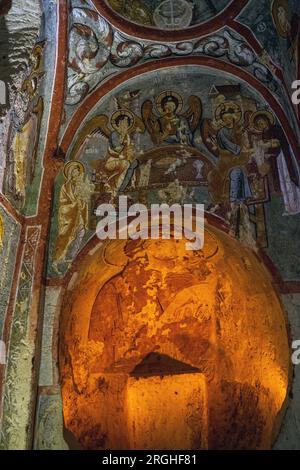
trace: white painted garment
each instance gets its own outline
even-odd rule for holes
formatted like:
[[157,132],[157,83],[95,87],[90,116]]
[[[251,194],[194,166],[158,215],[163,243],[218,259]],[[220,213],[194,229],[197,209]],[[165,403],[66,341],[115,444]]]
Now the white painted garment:
[[300,213],[300,188],[291,180],[283,152],[281,151],[277,159],[277,163],[280,181],[280,185],[284,200],[285,209],[285,213],[282,215],[294,215]]

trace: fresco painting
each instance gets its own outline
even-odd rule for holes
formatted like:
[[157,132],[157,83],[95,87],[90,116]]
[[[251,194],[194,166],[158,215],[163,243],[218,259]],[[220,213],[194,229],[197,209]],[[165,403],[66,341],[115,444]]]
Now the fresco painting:
[[[228,76],[225,80],[218,74],[211,75],[194,67],[183,69],[170,69],[152,73],[150,79],[138,78],[129,82],[94,108],[79,129],[64,170],[65,183],[61,187],[53,219],[52,260],[51,273],[61,274],[92,235],[97,223],[96,210],[101,203],[117,203],[118,195],[126,195],[133,201],[143,201],[148,205],[154,198],[158,203],[191,202],[204,202],[202,197],[198,199],[196,189],[203,186],[206,196],[206,209],[223,220],[228,224],[230,231],[245,244],[255,248],[257,244],[267,248],[267,230],[264,213],[264,205],[270,201],[271,195],[283,194],[285,206],[285,214],[299,214],[299,178],[295,157],[281,126],[267,103],[247,85]],[[69,203],[74,215],[65,217]],[[76,204],[80,204],[81,210],[75,211]],[[86,194],[83,202],[81,194]],[[74,175],[66,177],[69,172]]]
[[[293,341],[298,339],[300,306],[300,141],[299,108],[291,99],[292,83],[299,78],[300,2],[296,0],[85,0],[25,2],[0,0],[0,84],[8,99],[0,99],[0,346],[5,348],[6,360],[0,367],[0,449],[93,450],[180,447],[194,449],[300,449],[299,369],[292,360]],[[120,196],[127,196],[128,205],[143,203],[149,216],[152,205],[204,205],[204,246],[196,251],[186,249],[185,240],[170,239],[99,239],[96,233],[102,203],[119,217]]]
[[135,23],[152,27],[156,27],[160,29],[174,30],[183,29],[195,25],[200,24],[212,18],[223,10],[230,4],[230,0],[153,0],[130,0],[125,2],[121,0],[107,0],[107,2],[113,10],[125,18]]
[[[267,56],[282,72],[287,86],[290,87],[293,81],[299,79],[299,61],[300,5],[297,0],[293,0],[289,1],[285,0],[263,0],[254,6],[256,2],[251,0],[238,17],[238,21],[251,29],[255,37],[264,48],[264,56],[268,61]],[[269,34],[265,34],[268,30]]]
[[14,267],[16,260],[16,253],[15,248],[19,240],[20,228],[19,223],[14,220],[13,217],[8,214],[4,207],[0,203],[0,263],[2,271],[0,282],[0,333],[2,338],[3,329],[9,301],[10,291],[13,280],[14,272]]

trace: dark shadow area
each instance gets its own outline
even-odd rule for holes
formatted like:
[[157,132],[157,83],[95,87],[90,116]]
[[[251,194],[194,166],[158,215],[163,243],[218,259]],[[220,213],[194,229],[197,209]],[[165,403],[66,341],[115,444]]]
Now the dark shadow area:
[[200,372],[199,369],[170,357],[167,355],[155,353],[149,353],[134,369],[130,375],[134,377],[157,376],[157,375],[162,376],[176,374],[187,374],[191,373]]

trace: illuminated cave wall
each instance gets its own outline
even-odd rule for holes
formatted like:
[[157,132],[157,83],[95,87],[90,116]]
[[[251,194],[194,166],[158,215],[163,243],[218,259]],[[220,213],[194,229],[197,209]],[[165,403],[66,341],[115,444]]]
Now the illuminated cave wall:
[[[0,118],[0,249],[1,283],[1,341],[5,342],[6,356],[6,365],[1,363],[1,439],[0,443],[1,449],[12,448],[22,449],[31,447],[35,403],[34,390],[36,382],[39,351],[38,344],[42,324],[39,309],[42,285],[41,281],[43,248],[38,247],[42,239],[42,224],[46,219],[45,214],[42,219],[38,214],[43,173],[44,151],[48,130],[48,121],[51,102],[51,90],[55,68],[56,43],[55,38],[57,16],[54,2],[3,0],[0,4],[0,77],[1,81]],[[45,63],[49,64],[49,69],[45,72]]]
[[[191,328],[178,324],[171,333],[145,332],[143,351],[137,343],[122,370],[128,383],[123,446],[134,447],[142,436],[133,436],[130,419],[144,426],[135,396],[149,379],[152,383],[145,391],[145,399],[155,403],[156,374],[137,383],[133,372],[154,351],[178,362],[173,371],[188,410],[199,410],[187,422],[197,424],[181,430],[192,447],[198,444],[204,448],[265,448],[277,448],[299,448],[300,436],[300,366],[289,369],[292,339],[300,339],[300,269],[299,110],[291,102],[291,83],[299,77],[299,1],[282,1],[287,16],[278,18],[278,2],[249,0],[214,2],[195,0],[192,12],[187,1],[175,1],[185,14],[180,18],[165,18],[164,2],[128,1],[129,9],[121,9],[119,1],[82,0],[37,2],[13,0],[10,10],[0,8],[1,57],[0,69],[9,101],[1,104],[0,185],[0,258],[3,271],[0,304],[0,323],[7,348],[7,364],[1,366],[1,448],[33,448],[42,449],[95,448],[120,445],[120,436],[100,430],[117,418],[112,409],[122,402],[107,394],[105,374],[110,374],[110,338],[106,338],[101,303],[113,302],[113,281],[109,282],[102,302],[99,280],[107,270],[99,263],[98,285],[89,271],[100,252],[94,237],[96,219],[93,212],[101,202],[115,202],[119,194],[127,195],[132,203],[203,203],[219,246],[226,245],[224,259],[201,261],[198,280],[188,281],[190,274],[182,274],[176,288],[188,283],[186,295],[192,299],[196,290],[210,302],[213,320],[200,318],[196,305],[189,312],[178,313],[176,302],[162,306],[161,321],[154,316],[152,328],[168,328],[181,313],[180,322],[195,322],[197,334],[190,340]],[[117,343],[128,349],[127,339],[143,325],[142,304],[133,309],[131,323],[124,323]],[[249,426],[244,442],[231,429],[234,411]],[[183,387],[185,377],[192,373],[190,368],[198,369],[191,380],[200,400],[187,398],[196,393]],[[226,408],[226,393],[249,397]],[[62,197],[71,195],[75,185],[75,205],[69,212]],[[92,287],[75,303],[78,287],[90,282]],[[140,302],[166,295],[145,290]],[[182,347],[175,330],[182,327],[186,335]],[[129,285],[139,284],[128,265]],[[76,303],[83,301],[83,315],[76,316]],[[125,155],[122,164],[114,164],[121,148]],[[255,397],[256,410],[246,408],[250,397]],[[118,123],[127,123],[126,142]],[[259,415],[254,432],[249,431],[251,420]],[[107,399],[111,413],[101,415]],[[172,261],[164,275],[173,277]],[[224,136],[229,135],[233,146],[224,145]],[[196,359],[207,355],[208,366]],[[121,247],[114,247],[122,262],[123,258]],[[66,210],[67,233],[62,232]],[[121,307],[127,319],[129,305]],[[211,289],[202,287],[206,276]],[[91,404],[82,403],[90,393]],[[178,372],[183,363],[188,370]],[[22,8],[22,21],[16,20]],[[156,437],[148,435],[154,446]],[[197,345],[194,357],[191,344]],[[153,347],[155,337],[160,349]],[[239,279],[232,270],[240,271]],[[231,377],[228,364],[233,364]]]
[[[240,243],[207,223],[205,248],[200,252],[186,251],[185,241],[135,241],[106,243],[79,265],[77,275],[64,298],[60,336],[60,367],[65,420],[66,426],[85,448],[151,448],[151,442],[161,449],[178,448],[269,448],[275,436],[284,410],[290,371],[288,341],[284,314],[272,283],[272,279],[251,250],[241,247]],[[156,393],[168,402],[168,411],[156,401]],[[159,443],[165,420],[169,434]],[[161,417],[157,425],[153,424],[155,410]],[[181,400],[181,413],[174,421]],[[160,376],[166,377],[165,385]],[[161,362],[154,356],[161,356]]]

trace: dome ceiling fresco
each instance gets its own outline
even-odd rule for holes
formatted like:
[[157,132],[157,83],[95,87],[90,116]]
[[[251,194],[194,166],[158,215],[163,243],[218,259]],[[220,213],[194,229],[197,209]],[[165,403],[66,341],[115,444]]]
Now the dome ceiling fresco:
[[183,29],[200,24],[216,16],[230,4],[232,0],[106,0],[107,4],[120,15],[128,20],[141,25],[157,28],[163,30],[178,30]]

